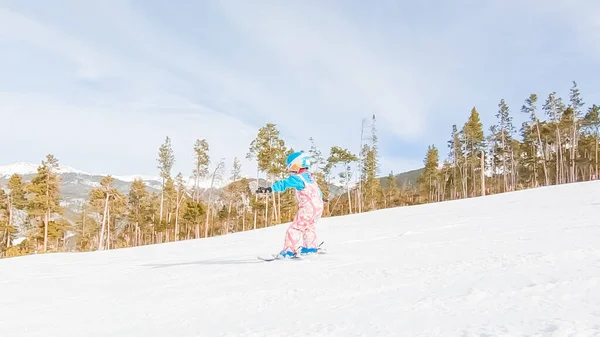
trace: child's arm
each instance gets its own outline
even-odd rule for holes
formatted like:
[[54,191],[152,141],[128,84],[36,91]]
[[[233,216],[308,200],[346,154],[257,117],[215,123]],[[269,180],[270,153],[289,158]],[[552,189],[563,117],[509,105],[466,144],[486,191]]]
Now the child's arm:
[[284,192],[285,190],[289,188],[293,188],[299,190],[300,190],[304,189],[305,185],[301,178],[295,175],[292,175],[287,178],[277,181],[271,185],[271,190],[274,192]]

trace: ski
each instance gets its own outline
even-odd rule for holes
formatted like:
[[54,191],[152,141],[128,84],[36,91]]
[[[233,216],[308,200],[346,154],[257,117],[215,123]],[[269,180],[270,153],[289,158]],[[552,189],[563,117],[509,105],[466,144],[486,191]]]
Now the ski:
[[[304,256],[300,255],[297,254],[292,257],[288,258],[283,258],[278,255],[280,254],[272,254],[268,256],[257,256],[258,259],[264,261],[268,262],[278,260],[296,260],[304,258],[302,257]],[[321,247],[324,243],[324,241],[322,241],[317,247],[317,254],[326,254],[326,249]]]
[[298,256],[291,257],[289,258],[283,258],[278,256],[280,255],[276,254],[273,254],[269,256],[258,256],[257,258],[263,261],[270,262],[270,261],[281,260],[296,260],[301,258]]

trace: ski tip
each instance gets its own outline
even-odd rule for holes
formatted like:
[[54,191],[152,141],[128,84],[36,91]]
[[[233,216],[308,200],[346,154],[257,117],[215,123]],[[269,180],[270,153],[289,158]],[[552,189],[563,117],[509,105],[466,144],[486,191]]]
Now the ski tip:
[[267,262],[276,260],[276,258],[274,257],[266,257],[258,256],[256,257],[260,260],[265,261]]

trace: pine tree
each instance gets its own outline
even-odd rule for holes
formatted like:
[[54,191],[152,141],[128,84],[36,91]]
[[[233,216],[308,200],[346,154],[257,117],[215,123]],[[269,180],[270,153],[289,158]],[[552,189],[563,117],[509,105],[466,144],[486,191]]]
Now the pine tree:
[[382,195],[380,181],[377,176],[379,172],[378,137],[377,137],[375,124],[376,120],[375,115],[372,115],[370,147],[367,143],[363,145],[361,158],[363,158],[362,168],[363,168],[361,179],[364,190],[364,203],[369,205],[369,209],[374,210],[376,207],[379,197]]
[[594,105],[589,108],[584,118],[584,124],[585,128],[591,130],[595,140],[594,143],[594,152],[595,174],[595,179],[598,179],[599,170],[598,159],[599,152],[598,145],[599,141],[600,125],[600,106],[594,104]]
[[210,163],[209,149],[209,145],[206,139],[197,139],[194,145],[194,158],[195,166],[193,172],[194,183],[193,200],[198,202],[199,198],[199,184],[200,180],[205,178],[208,174],[208,167]]
[[97,246],[97,250],[103,250],[110,247],[110,227],[111,211],[118,214],[124,211],[126,201],[124,196],[114,187],[114,180],[110,175],[102,178],[100,182],[100,187],[95,188],[90,191],[89,203],[92,209],[98,212],[102,212],[102,221]]
[[536,105],[538,98],[536,94],[531,94],[522,107],[522,112],[529,114],[530,118],[530,123],[536,126],[535,127],[537,138],[537,149],[534,154],[536,159],[540,154],[542,157],[542,165],[544,174],[545,184],[546,186],[550,185],[549,177],[547,167],[547,157],[546,152],[542,143],[540,128],[540,122],[538,118],[536,113],[537,107]]
[[323,194],[323,198],[328,201],[329,195],[329,186],[328,186],[325,174],[325,167],[327,163],[323,156],[321,152],[316,146],[313,137],[309,138],[311,144],[309,152],[311,159],[311,165],[313,173],[318,184]]
[[391,207],[395,207],[399,201],[400,193],[399,188],[397,184],[396,177],[392,170],[385,180],[385,202],[384,207],[386,208]]
[[256,159],[257,161],[258,169],[270,175],[280,173],[285,167],[285,152],[286,154],[285,142],[280,137],[280,133],[275,124],[267,123],[265,126],[260,128],[256,137],[251,143],[247,157],[249,159]]
[[562,168],[563,164],[563,160],[562,149],[563,145],[561,135],[561,122],[564,110],[564,105],[561,98],[556,96],[556,92],[551,92],[548,96],[543,106],[543,109],[548,117],[550,123],[554,126],[555,136],[554,142],[555,148],[556,168],[555,184],[561,184],[564,182],[563,177],[563,172]]
[[175,159],[170,138],[167,136],[164,143],[160,146],[157,160],[159,165],[157,167],[160,171],[160,176],[162,180],[161,191],[160,211],[159,216],[158,225],[162,224],[163,216],[164,199],[165,195],[164,191],[165,189],[165,185],[167,181],[171,176],[171,171],[173,166],[175,162]]
[[[231,183],[225,187],[225,198],[228,202],[227,215],[226,224],[227,222],[226,231],[226,235],[229,231],[231,217],[233,208],[235,205],[235,212],[237,215],[239,211],[237,210],[242,198],[242,192],[241,187],[239,183],[241,176],[241,165],[238,158],[235,156],[232,168],[230,177]],[[237,217],[235,221],[237,224]]]
[[[279,178],[285,171],[285,161],[286,155],[290,152],[286,149],[285,142],[280,137],[280,133],[275,124],[267,123],[265,126],[260,128],[256,137],[251,143],[247,157],[249,159],[256,159],[259,170],[266,173],[268,184],[273,182],[275,178]],[[268,194],[267,196],[265,214],[265,226],[268,226]],[[272,203],[275,204],[274,198]],[[274,216],[277,217],[276,211]]]
[[481,158],[481,152],[484,147],[484,136],[482,123],[478,112],[474,106],[468,120],[464,125],[462,134],[464,137],[463,143],[464,151],[467,156],[464,168],[465,188],[468,188],[468,183],[469,175],[466,170],[470,169],[471,186],[470,190],[471,192],[471,196],[475,196],[476,194],[478,176],[477,172]]
[[128,196],[128,217],[130,225],[133,224],[131,227],[132,234],[134,238],[133,243],[134,246],[142,245],[142,231],[145,231],[148,226],[152,221],[152,213],[151,198],[146,186],[142,180],[138,178],[136,178],[131,185]]
[[498,120],[497,133],[496,137],[499,142],[499,147],[496,154],[499,156],[502,164],[502,171],[504,183],[504,191],[513,190],[515,186],[514,171],[514,154],[512,144],[513,135],[515,131],[515,129],[512,123],[512,119],[509,108],[504,99],[502,99],[498,105],[499,110],[496,115]]
[[466,168],[463,163],[467,163],[464,159],[463,142],[463,137],[461,137],[462,132],[459,132],[456,125],[452,125],[452,133],[450,141],[448,141],[449,155],[452,168],[452,188],[450,192],[452,196],[451,199],[458,197],[458,182],[461,185],[463,197],[467,198],[467,189]]
[[183,175],[180,173],[178,173],[175,179],[176,191],[176,196],[175,203],[176,201],[175,212],[175,217],[174,240],[178,242],[180,235],[180,228],[179,223],[180,215],[182,207],[181,208],[182,203],[185,199],[187,194],[186,187],[183,179]]
[[[157,226],[157,230],[159,233],[160,242],[166,242],[170,241],[171,226],[173,219],[173,214],[175,213],[177,205],[177,190],[173,178],[169,177],[166,182],[164,187],[165,205],[164,209],[165,211],[165,218],[164,222]],[[165,237],[163,239],[163,232]]]
[[[525,183],[529,183],[531,187],[538,186],[537,167],[537,148],[538,150],[537,142],[537,138],[534,125],[533,127],[529,122],[526,121],[522,123],[521,134],[523,141],[522,146],[519,146],[517,151],[515,153],[517,158],[521,158],[520,163],[520,167],[521,176],[525,177]],[[516,139],[515,142],[519,143]]]
[[333,146],[330,151],[330,155],[327,161],[325,170],[329,172],[340,163],[344,164],[343,165],[343,171],[338,175],[341,179],[340,183],[345,185],[347,193],[349,213],[350,215],[352,212],[352,207],[350,191],[350,182],[352,178],[352,169],[351,164],[359,160],[357,156],[353,154],[350,150],[342,148],[337,146]]
[[570,159],[571,163],[570,168],[570,181],[573,182],[577,181],[576,176],[576,171],[575,166],[577,149],[578,145],[578,137],[580,130],[581,124],[580,120],[582,114],[581,107],[585,104],[581,98],[580,92],[575,81],[572,82],[573,86],[570,90],[570,103],[569,107],[571,112],[571,120],[572,124],[571,128],[570,153]]
[[429,202],[435,201],[435,194],[437,190],[437,181],[439,162],[439,152],[435,145],[429,145],[428,148],[427,153],[424,159],[424,167],[423,172],[419,179],[419,183],[421,187],[422,192],[426,197]]
[[[12,234],[13,228],[10,223],[10,207],[9,198],[5,191],[0,187],[0,234],[4,234],[4,237],[0,236],[0,256],[2,256],[5,250],[9,247]],[[3,247],[3,243],[6,243],[5,247]]]
[[216,206],[212,204],[212,190],[214,186],[215,181],[219,181],[223,179],[225,164],[222,159],[217,165],[212,174],[211,183],[209,188],[208,199],[206,210],[205,227],[205,233],[204,237],[208,237],[209,229],[209,221],[211,214],[211,209]]
[[76,221],[75,226],[76,224],[75,232],[77,236],[77,246],[80,251],[91,250],[95,242],[97,242],[97,238],[96,236],[99,232],[100,227],[98,222],[92,209],[89,203],[84,203],[81,207],[80,211],[80,215]]
[[[7,249],[10,245],[13,237],[17,230],[14,223],[14,215],[17,210],[24,210],[27,205],[27,199],[25,198],[26,188],[25,184],[23,183],[21,175],[17,174],[13,174],[9,179],[7,186],[7,193],[5,198],[6,224],[4,230],[4,242]],[[4,193],[0,189],[0,193]]]
[[57,213],[62,213],[62,208],[60,205],[60,178],[55,172],[58,168],[58,160],[52,154],[48,154],[37,170],[37,174],[32,180],[30,185],[28,185],[28,191],[32,196],[27,206],[28,213],[32,216],[43,219],[43,252],[47,252],[48,240],[48,227],[52,214]]
[[200,223],[203,217],[206,212],[206,207],[203,202],[199,200],[195,201],[192,199],[184,199],[183,204],[182,219],[186,227],[186,237],[189,238],[191,237],[191,229],[195,227],[195,238],[200,238]]

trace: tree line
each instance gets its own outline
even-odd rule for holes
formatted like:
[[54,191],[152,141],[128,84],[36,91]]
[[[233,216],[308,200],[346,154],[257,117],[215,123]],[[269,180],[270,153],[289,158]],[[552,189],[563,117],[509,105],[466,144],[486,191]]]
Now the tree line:
[[[60,196],[60,177],[57,173],[58,161],[51,153],[45,157],[33,179],[26,183],[19,174],[11,176],[6,186],[0,190],[0,256],[5,257],[52,251],[86,251],[110,249],[202,238],[265,227],[291,221],[297,211],[293,191],[270,195],[258,195],[253,192],[257,184],[265,185],[285,176],[285,158],[295,150],[287,146],[275,124],[269,123],[259,129],[255,139],[250,143],[246,157],[257,162],[257,178],[242,177],[240,160],[234,157],[231,172],[225,172],[225,162],[221,159],[210,171],[211,158],[207,139],[198,139],[193,146],[192,186],[186,183],[181,172],[173,175],[172,169],[176,159],[168,136],[158,149],[157,166],[162,182],[160,192],[151,192],[141,179],[134,180],[127,194],[120,193],[110,175],[102,178],[100,186],[91,190],[87,200],[74,219],[67,217]],[[359,152],[333,145],[325,156],[311,138],[312,171],[327,200],[324,217],[352,214],[386,208],[472,197],[535,187],[596,179],[598,175],[598,140],[600,125],[600,109],[596,104],[585,109],[577,84],[573,82],[567,104],[554,91],[545,98],[539,111],[537,94],[530,94],[519,111],[527,116],[518,134],[512,120],[512,112],[504,99],[500,100],[496,114],[497,122],[485,134],[478,110],[474,107],[462,128],[453,124],[448,144],[448,155],[440,166],[439,150],[434,144],[428,147],[417,183],[400,185],[394,172],[380,178],[379,152],[375,115],[362,121]],[[12,244],[17,232],[15,216],[19,211],[25,211],[24,231],[27,237],[18,244]],[[231,182],[222,189],[213,188],[214,182],[223,179],[227,173]],[[208,179],[211,183],[210,188],[200,188],[200,182]]]
[[541,99],[537,94],[533,93],[526,98],[518,111],[527,117],[518,130],[513,123],[513,112],[503,98],[497,104],[496,123],[490,126],[487,134],[484,133],[479,114],[475,107],[471,111],[471,115],[459,131],[457,125],[453,125],[448,146],[448,156],[443,161],[440,168],[439,149],[434,145],[429,145],[424,161],[424,170],[419,182],[420,193],[426,197],[428,202],[440,201],[513,191],[529,188],[592,180],[598,178],[598,141],[600,125],[600,106],[593,104],[584,109],[585,103],[576,82],[573,80],[567,101],[553,91]]

